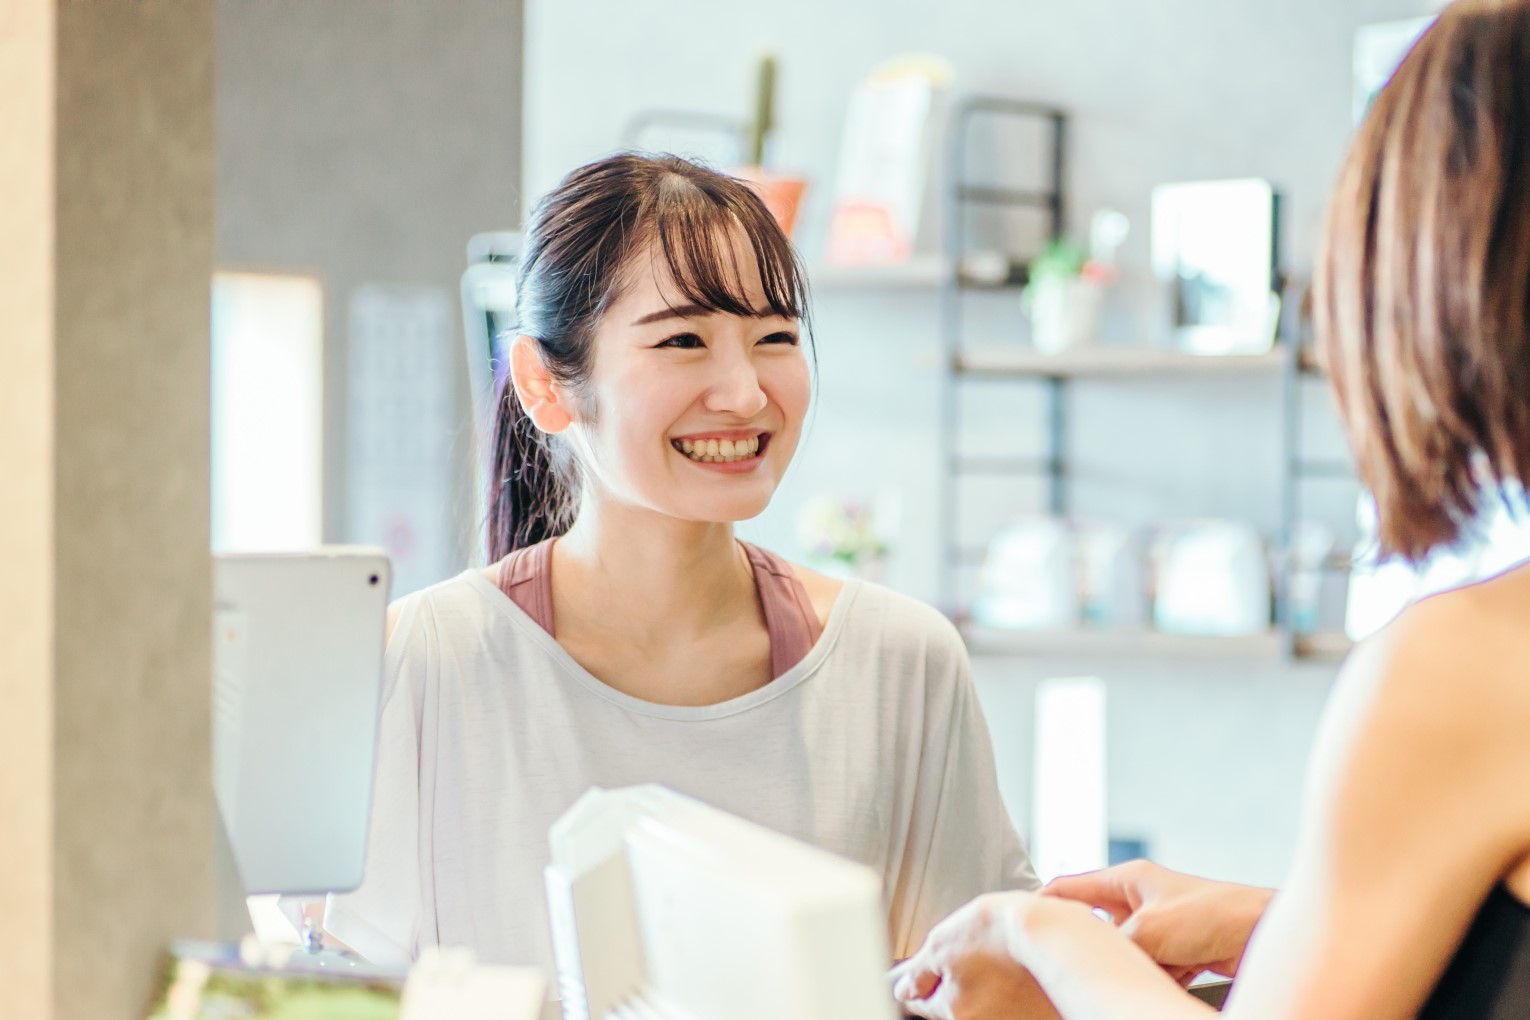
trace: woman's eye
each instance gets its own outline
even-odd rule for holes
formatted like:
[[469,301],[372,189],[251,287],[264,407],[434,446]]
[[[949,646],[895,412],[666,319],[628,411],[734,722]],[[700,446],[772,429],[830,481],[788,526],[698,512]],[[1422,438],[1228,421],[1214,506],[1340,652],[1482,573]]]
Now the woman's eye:
[[759,343],[766,344],[776,344],[797,345],[799,341],[798,335],[788,332],[783,331],[770,334],[762,339]]
[[705,346],[700,337],[693,333],[683,333],[670,337],[655,346],[662,348],[697,349]]

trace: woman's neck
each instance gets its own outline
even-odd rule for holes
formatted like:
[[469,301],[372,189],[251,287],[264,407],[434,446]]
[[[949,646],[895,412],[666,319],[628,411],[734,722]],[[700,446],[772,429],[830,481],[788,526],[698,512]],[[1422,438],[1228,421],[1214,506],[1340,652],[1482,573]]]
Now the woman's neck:
[[685,521],[642,509],[618,506],[596,500],[586,500],[570,530],[554,545],[552,562],[555,602],[584,620],[599,621],[612,638],[628,637],[646,642],[659,634],[681,638],[704,634],[755,609],[755,587],[748,561],[734,538],[732,525]]

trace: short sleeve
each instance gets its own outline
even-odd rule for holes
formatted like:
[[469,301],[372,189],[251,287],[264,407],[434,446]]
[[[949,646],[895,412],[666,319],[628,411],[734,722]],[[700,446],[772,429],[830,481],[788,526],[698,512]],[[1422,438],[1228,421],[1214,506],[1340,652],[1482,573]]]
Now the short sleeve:
[[422,849],[421,736],[424,699],[436,661],[429,623],[429,606],[420,595],[404,602],[386,654],[373,790],[363,882],[354,892],[329,895],[324,925],[327,932],[370,961],[382,964],[407,964],[416,957],[422,942],[423,919],[428,916]]
[[926,730],[919,742],[923,752],[914,798],[908,846],[913,852],[904,902],[895,904],[891,919],[894,955],[901,959],[916,951],[931,927],[974,897],[990,892],[1041,887],[1027,851],[1014,828],[1000,794],[990,736],[978,700],[964,646],[949,624],[941,620],[942,633],[928,657]]

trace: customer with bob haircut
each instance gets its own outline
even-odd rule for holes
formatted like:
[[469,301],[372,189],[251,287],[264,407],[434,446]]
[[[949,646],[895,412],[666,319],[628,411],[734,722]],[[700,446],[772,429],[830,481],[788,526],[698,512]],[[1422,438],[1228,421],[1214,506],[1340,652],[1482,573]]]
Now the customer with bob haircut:
[[[981,897],[940,925],[896,977],[896,994],[919,1016],[988,1020],[1059,1013],[1070,1020],[1169,1020],[1210,1012],[1175,982],[1207,969],[1238,976],[1226,1011],[1236,1017],[1343,1020],[1530,1018],[1530,564],[1418,603],[1354,652],[1344,669],[1318,737],[1300,837],[1288,881],[1279,893],[1203,881],[1140,863],[1055,882],[1045,894],[1007,893]],[[1320,348],[1365,485],[1376,497],[1385,549],[1415,562],[1468,533],[1489,492],[1530,481],[1530,1],[1464,0],[1449,7],[1409,54],[1368,115],[1344,167],[1331,208],[1314,291]],[[1109,911],[1118,926],[1103,923],[1090,908]]]

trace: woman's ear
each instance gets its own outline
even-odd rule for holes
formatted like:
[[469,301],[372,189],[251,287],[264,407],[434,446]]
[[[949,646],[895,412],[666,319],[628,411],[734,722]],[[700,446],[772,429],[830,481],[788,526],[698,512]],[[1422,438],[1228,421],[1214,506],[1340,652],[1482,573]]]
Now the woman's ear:
[[522,406],[539,430],[550,435],[566,430],[575,418],[568,396],[546,367],[535,339],[520,334],[512,343],[510,354],[511,382]]

